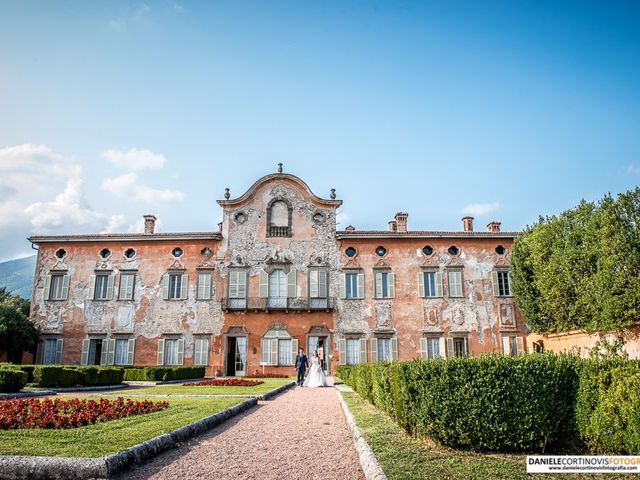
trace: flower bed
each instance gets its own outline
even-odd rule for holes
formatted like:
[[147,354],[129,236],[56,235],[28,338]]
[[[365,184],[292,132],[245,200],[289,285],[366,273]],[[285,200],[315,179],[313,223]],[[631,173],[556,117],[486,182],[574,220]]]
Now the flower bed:
[[243,376],[243,378],[289,378],[289,375],[285,374],[273,373],[266,373],[262,374],[254,373],[255,374],[251,374]]
[[149,413],[165,409],[169,406],[168,402],[136,401],[119,397],[113,400],[105,399],[95,400],[74,398],[69,400],[55,399],[48,399],[40,400],[36,399],[10,400],[0,401],[0,429],[61,429],[74,428],[99,422],[114,420],[124,417]]
[[243,387],[260,385],[265,382],[258,380],[246,380],[238,378],[228,378],[224,379],[215,379],[205,380],[197,382],[187,383],[183,384],[183,386],[234,386]]

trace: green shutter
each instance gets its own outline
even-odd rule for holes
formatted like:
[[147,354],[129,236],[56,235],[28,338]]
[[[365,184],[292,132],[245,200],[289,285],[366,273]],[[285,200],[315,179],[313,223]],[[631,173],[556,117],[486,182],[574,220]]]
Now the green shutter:
[[102,342],[100,365],[107,365],[108,353],[108,348],[109,340],[103,339]]
[[438,356],[442,358],[446,358],[446,341],[444,337],[440,337],[439,340],[439,347]]
[[87,299],[94,299],[95,297],[95,286],[96,278],[95,274],[90,276],[89,287],[87,293]]
[[389,272],[391,273],[388,273],[388,294],[389,298],[394,298],[395,296],[395,275],[393,272]]
[[[165,300],[169,299],[169,275],[170,274],[166,273],[162,276],[162,281],[161,279],[162,284],[163,298]],[[161,365],[163,364],[158,364]]]
[[328,276],[326,271],[318,271],[318,298],[328,298]]
[[421,337],[420,340],[420,352],[421,356],[424,360],[428,358],[428,349],[427,338],[425,337]]
[[443,279],[442,272],[438,271],[435,275],[436,297],[442,297],[443,295]]
[[367,363],[367,344],[366,339],[362,338],[359,342],[360,342],[360,348],[359,363]]
[[110,274],[107,279],[107,286],[106,299],[109,300],[113,299],[114,288],[114,284],[115,276],[112,274]]
[[134,363],[135,343],[135,339],[130,339],[128,340],[127,361],[127,365],[133,365]]
[[290,298],[297,298],[297,270],[292,267],[287,275],[287,296]]
[[178,365],[183,365],[184,363],[184,339],[180,338],[177,343],[177,361]]
[[418,274],[419,295],[419,296],[424,298],[425,296],[424,274],[424,273],[425,272],[421,271]]
[[298,347],[298,339],[293,338],[291,342],[291,364],[295,366],[295,359],[297,355]]
[[259,273],[259,297],[262,298],[268,298],[268,275],[264,270],[260,270]]
[[44,296],[44,300],[49,300],[50,298],[51,277],[51,275],[46,275],[45,277]]
[[111,339],[107,341],[108,343],[107,364],[110,365],[114,365],[115,357],[115,347],[116,341],[115,339]]
[[319,298],[319,271],[315,270],[311,270],[309,273],[309,297],[314,298]]
[[234,270],[229,270],[228,287],[228,298],[238,298],[238,288],[239,272]]
[[516,345],[517,353],[518,355],[526,353],[525,352],[524,343],[524,339],[522,336],[518,336],[517,338],[516,336]]
[[382,272],[376,272],[374,276],[375,278],[375,297],[378,298],[383,298]]
[[56,346],[56,352],[55,363],[58,364],[62,364],[63,352],[63,339],[57,339]]
[[83,339],[82,345],[81,360],[81,364],[83,365],[87,365],[88,363],[88,357],[90,344],[90,340],[88,339]]
[[396,338],[395,336],[391,338],[391,354],[393,362],[398,360],[398,345],[397,336]]
[[507,273],[507,283],[506,294],[507,296],[511,296],[512,294],[512,289],[511,284],[512,286],[511,279],[511,275],[509,270]]
[[[358,273],[357,276],[357,286],[358,290],[357,294],[357,298],[364,298],[365,294],[364,281],[364,273]],[[366,349],[366,345],[365,343],[365,347]]]
[[68,299],[69,288],[70,282],[70,275],[67,274],[63,276],[62,282],[62,288],[61,299],[64,300]]
[[492,273],[492,277],[493,293],[496,297],[500,296],[499,287],[498,276],[498,272],[494,270]]
[[338,342],[339,346],[339,364],[341,365],[345,365],[346,363],[346,339],[342,338],[341,340],[340,338]]
[[211,300],[211,274],[208,272],[198,273],[198,299],[203,300]]
[[247,298],[247,271],[243,271],[237,272],[237,294],[238,298]]
[[164,365],[164,357],[165,341],[164,339],[160,339],[158,340],[157,361],[157,365]]
[[188,286],[189,288],[188,280],[188,276],[187,274],[183,274],[182,273],[180,298],[183,299],[187,299],[188,295]]
[[378,353],[377,342],[377,338],[371,338],[370,340],[371,348],[370,346],[371,352],[371,358],[372,362],[374,362],[378,361]]
[[454,339],[451,337],[447,337],[446,340],[446,356],[447,358],[451,358],[455,356],[455,352]]

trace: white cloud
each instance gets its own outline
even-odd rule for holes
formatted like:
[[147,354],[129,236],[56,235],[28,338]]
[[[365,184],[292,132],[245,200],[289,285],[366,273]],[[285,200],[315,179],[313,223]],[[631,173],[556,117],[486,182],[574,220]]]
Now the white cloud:
[[640,166],[633,164],[629,164],[627,168],[627,174],[632,175],[639,175],[640,173]]
[[102,152],[102,157],[115,165],[122,167],[128,171],[138,171],[146,169],[161,169],[167,161],[163,154],[158,154],[146,149],[137,149],[135,147],[126,152],[114,149],[110,149]]
[[499,208],[499,202],[495,201],[497,202],[485,203],[468,204],[462,209],[462,213],[466,215],[470,215],[476,217],[480,217],[486,215],[495,211]]
[[0,243],[3,247],[3,258],[14,258],[29,248],[25,238],[32,234],[47,234],[92,232],[115,228],[123,228],[126,222],[117,215],[111,216],[94,210],[90,205],[84,193],[81,166],[74,158],[57,153],[47,145],[23,144],[0,149]]
[[345,225],[347,224],[349,220],[349,216],[345,212],[341,211],[337,213],[336,217],[336,221],[337,225]]
[[157,189],[141,184],[136,173],[131,172],[113,178],[109,178],[103,181],[101,188],[119,198],[127,198],[136,200],[151,205],[166,204],[177,201],[183,201],[184,195],[180,190],[162,189]]

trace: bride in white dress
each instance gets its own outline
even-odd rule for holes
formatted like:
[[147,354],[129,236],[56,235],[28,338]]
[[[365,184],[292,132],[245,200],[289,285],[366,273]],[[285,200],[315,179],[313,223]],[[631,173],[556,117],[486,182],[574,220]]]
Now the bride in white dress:
[[326,377],[322,369],[321,362],[316,350],[313,355],[311,363],[308,374],[303,384],[304,387],[328,387]]

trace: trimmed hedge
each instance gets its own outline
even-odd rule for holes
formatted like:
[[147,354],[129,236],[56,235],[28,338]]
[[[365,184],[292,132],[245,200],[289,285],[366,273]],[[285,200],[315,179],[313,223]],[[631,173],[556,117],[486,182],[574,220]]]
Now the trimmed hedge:
[[205,374],[205,366],[190,366],[174,367],[155,366],[151,367],[129,368],[124,371],[124,380],[131,381],[162,381],[181,380],[203,378]]
[[0,368],[0,392],[6,393],[11,392],[17,392],[21,390],[26,384],[28,375],[24,372],[20,370],[16,370],[7,368]]
[[34,371],[34,380],[38,387],[64,387],[87,386],[95,386],[116,385],[122,383],[124,373],[123,369],[119,367],[103,366],[72,366],[50,365],[36,365]]
[[352,367],[338,366],[338,376],[359,394],[390,415],[410,434],[428,437],[452,447],[489,451],[572,451],[588,449],[603,453],[640,454],[640,363],[636,361],[615,360],[603,361],[585,360],[568,355],[537,354],[514,357],[489,355],[476,358],[460,358],[387,363],[360,364]]
[[24,371],[27,375],[27,383],[33,383],[34,381],[33,373],[36,366],[34,365],[27,365],[7,363],[0,363],[0,369],[8,368],[8,369]]

